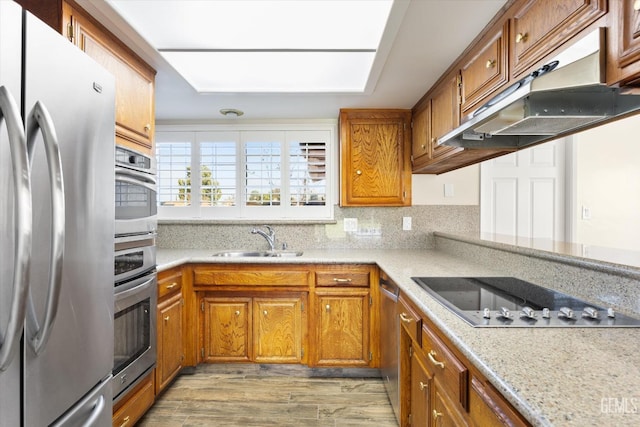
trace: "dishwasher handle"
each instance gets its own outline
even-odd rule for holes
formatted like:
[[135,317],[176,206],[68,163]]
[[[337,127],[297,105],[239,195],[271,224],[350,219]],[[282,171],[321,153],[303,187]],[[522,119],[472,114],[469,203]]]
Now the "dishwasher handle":
[[400,289],[396,284],[391,281],[381,277],[379,281],[379,287],[382,294],[387,297],[397,302],[398,300]]

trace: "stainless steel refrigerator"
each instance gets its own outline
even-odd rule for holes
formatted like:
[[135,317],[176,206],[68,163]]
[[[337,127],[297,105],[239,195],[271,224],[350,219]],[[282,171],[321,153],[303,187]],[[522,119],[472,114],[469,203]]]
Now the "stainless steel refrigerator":
[[64,38],[11,1],[0,0],[0,423],[0,427],[37,427],[53,425],[75,426],[86,425],[111,426],[112,398],[109,380],[113,364],[114,198],[114,78]]

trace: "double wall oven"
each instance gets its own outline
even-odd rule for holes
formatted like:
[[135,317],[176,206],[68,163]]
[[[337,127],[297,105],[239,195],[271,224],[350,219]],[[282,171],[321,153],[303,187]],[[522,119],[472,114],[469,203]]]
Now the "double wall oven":
[[114,266],[115,270],[114,295],[114,348],[113,391],[114,401],[118,401],[122,396],[154,367],[156,360],[156,311],[157,299],[156,248],[157,216],[155,171],[153,158],[124,147],[116,147],[115,172],[115,249]]

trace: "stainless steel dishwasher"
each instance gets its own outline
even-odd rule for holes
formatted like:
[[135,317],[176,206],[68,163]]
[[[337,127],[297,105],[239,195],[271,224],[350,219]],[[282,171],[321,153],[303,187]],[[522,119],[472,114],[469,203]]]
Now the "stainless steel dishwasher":
[[379,287],[381,297],[380,312],[380,322],[381,372],[385,387],[398,423],[400,424],[400,390],[399,361],[400,341],[398,313],[397,305],[399,293],[399,287],[390,279],[386,273],[381,272],[380,276]]

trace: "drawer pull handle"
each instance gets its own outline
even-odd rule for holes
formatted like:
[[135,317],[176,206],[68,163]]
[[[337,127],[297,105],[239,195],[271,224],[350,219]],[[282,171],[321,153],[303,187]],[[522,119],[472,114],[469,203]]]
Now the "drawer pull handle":
[[167,322],[170,320],[170,316],[166,316],[165,318],[164,316],[164,321]]
[[496,60],[494,59],[492,60],[488,60],[485,65],[485,66],[487,69],[494,68],[496,65]]
[[177,282],[173,282],[172,284],[166,286],[166,289],[170,290],[171,289],[172,289],[178,285],[178,283]]
[[519,33],[516,35],[515,42],[517,43],[526,42],[528,38],[528,33]]
[[445,368],[445,366],[444,362],[441,362],[435,359],[435,358],[437,355],[435,351],[436,350],[432,350],[428,353],[428,357],[433,364],[443,369]]
[[422,391],[426,389],[427,389],[428,385],[420,381],[419,384],[420,390]]
[[350,278],[333,278],[333,281],[339,283],[348,283],[352,282],[352,279]]
[[121,427],[125,427],[129,422],[130,421],[130,417],[128,416],[123,419],[123,423],[119,426]]
[[443,414],[435,409],[434,409],[432,413],[433,415],[433,419],[436,420],[439,418],[443,416]]
[[327,313],[329,313],[331,309],[330,305],[328,303],[325,308]]
[[240,311],[238,310],[236,310],[235,313],[236,316],[239,316],[240,315]]
[[411,318],[407,317],[406,313],[400,313],[400,315],[399,316],[402,321],[406,323],[410,323],[414,320]]

